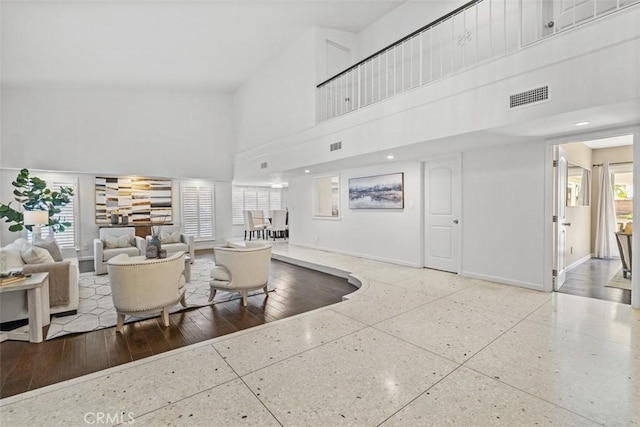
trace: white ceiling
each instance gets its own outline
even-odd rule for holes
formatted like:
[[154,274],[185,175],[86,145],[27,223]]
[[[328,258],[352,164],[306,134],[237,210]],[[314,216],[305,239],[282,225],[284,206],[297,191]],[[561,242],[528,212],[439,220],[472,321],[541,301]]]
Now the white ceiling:
[[1,80],[3,85],[14,86],[28,85],[45,86],[147,87],[208,89],[220,91],[233,91],[271,57],[279,53],[313,25],[353,32],[358,32],[406,0],[172,0],[86,0],[54,1],[0,0],[1,30]]

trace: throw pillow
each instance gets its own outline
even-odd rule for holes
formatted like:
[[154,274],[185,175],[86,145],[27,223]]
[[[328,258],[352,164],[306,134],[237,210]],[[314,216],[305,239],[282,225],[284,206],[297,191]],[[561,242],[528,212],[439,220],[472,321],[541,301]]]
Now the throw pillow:
[[61,251],[53,235],[49,235],[46,239],[37,238],[34,242],[34,246],[36,246],[45,249],[49,252],[52,257],[54,261],[64,261],[62,256]]
[[23,248],[21,252],[21,256],[23,260],[26,264],[32,264],[53,263],[54,260],[49,252],[45,249],[36,246],[28,245]]
[[215,280],[224,281],[229,281],[231,280],[231,276],[229,271],[224,267],[220,266],[216,266],[211,270],[210,277]]
[[0,249],[0,258],[4,258],[6,264],[6,268],[10,269],[15,268],[21,268],[24,262],[21,256],[21,252],[23,245],[19,242],[14,242]]
[[107,236],[104,241],[105,247],[109,249],[118,248],[128,247],[133,246],[132,239],[130,235],[124,235],[119,237],[111,236]]
[[165,231],[161,230],[160,233],[160,239],[162,243],[179,243],[181,240],[181,233],[179,229],[172,232],[168,231]]

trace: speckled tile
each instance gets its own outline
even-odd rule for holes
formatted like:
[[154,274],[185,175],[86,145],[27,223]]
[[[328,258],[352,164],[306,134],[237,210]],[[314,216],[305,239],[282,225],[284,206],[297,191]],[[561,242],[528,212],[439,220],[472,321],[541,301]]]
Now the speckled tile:
[[506,285],[492,283],[477,280],[476,285],[450,295],[445,297],[454,301],[508,315],[523,318],[530,314],[551,299],[551,294],[543,292]]
[[134,418],[135,425],[148,426],[172,426],[183,425],[206,426],[210,425],[221,426],[281,426],[276,420],[266,409],[256,397],[241,380],[235,380],[189,397],[150,413]]
[[535,397],[471,370],[461,367],[385,422],[382,427],[405,426],[520,426],[528,425],[565,426],[593,426],[600,425],[579,415],[558,407],[544,400]]
[[502,336],[467,362],[465,366],[481,372],[527,392],[596,421],[610,425],[628,425],[631,420],[640,421],[640,352],[627,346],[525,320]]
[[184,351],[127,369],[127,365],[123,365],[123,370],[66,387],[62,386],[51,391],[9,404],[0,406],[0,417],[5,425],[82,425],[87,412],[117,413],[121,412],[137,414],[145,413],[233,379],[237,377],[212,346],[201,346],[189,351]]
[[243,377],[247,384],[284,425],[376,425],[394,413],[459,365],[446,360],[381,332],[368,328],[283,361]]
[[424,269],[424,272],[409,278],[392,283],[392,285],[415,292],[423,293],[430,296],[441,297],[451,294],[475,285],[475,280],[462,277],[456,274]]
[[347,316],[367,324],[371,325],[405,312],[418,306],[429,303],[437,298],[428,295],[410,291],[399,287],[374,281],[371,281],[371,287],[364,293],[349,297],[347,302],[336,305],[332,309]]
[[526,319],[545,324],[621,344],[640,350],[640,310],[635,310],[629,305],[559,293],[554,293],[551,300],[533,313]]
[[447,300],[443,299],[417,308],[375,325],[375,327],[456,362],[462,363],[517,323],[519,319]]
[[[217,342],[214,346],[237,373],[243,375],[259,369],[327,342],[331,341],[365,327],[363,323],[354,320],[332,310],[324,310],[280,323],[270,328],[264,328]],[[246,351],[249,347],[261,349],[259,351]]]

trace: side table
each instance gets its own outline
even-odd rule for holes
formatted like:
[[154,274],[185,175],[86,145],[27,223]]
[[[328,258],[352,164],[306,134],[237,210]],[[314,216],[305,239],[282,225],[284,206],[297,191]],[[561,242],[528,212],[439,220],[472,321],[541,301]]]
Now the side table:
[[6,332],[0,332],[0,342],[4,341],[8,339],[15,340],[28,341],[38,343],[43,341],[43,327],[50,324],[49,288],[49,273],[44,272],[42,273],[34,273],[29,277],[22,281],[0,286],[0,293],[19,291],[27,291],[29,324],[28,325]]

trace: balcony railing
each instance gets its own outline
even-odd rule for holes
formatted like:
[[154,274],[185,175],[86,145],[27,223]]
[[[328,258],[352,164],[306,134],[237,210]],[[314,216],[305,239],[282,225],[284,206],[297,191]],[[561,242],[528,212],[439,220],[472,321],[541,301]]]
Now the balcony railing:
[[318,121],[324,121],[388,98],[394,95],[417,87],[520,48],[541,39],[638,2],[637,0],[474,0],[368,57],[317,86],[318,111]]

